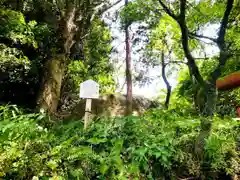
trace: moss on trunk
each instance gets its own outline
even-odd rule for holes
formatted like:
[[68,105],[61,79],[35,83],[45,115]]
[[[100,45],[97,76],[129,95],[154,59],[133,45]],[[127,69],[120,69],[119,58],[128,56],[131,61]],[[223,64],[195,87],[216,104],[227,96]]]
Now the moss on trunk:
[[58,107],[59,100],[61,91],[62,80],[63,80],[65,70],[65,66],[64,62],[65,62],[65,56],[61,56],[57,58],[54,58],[46,62],[43,71],[43,75],[41,84],[41,88],[38,96],[37,103],[39,109],[43,109],[48,112],[51,113],[55,113]]

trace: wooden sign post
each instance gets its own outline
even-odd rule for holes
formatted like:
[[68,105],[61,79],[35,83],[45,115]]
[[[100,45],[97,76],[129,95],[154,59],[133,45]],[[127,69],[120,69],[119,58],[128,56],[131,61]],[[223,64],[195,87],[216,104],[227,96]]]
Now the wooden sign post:
[[82,98],[86,99],[85,113],[84,120],[84,129],[86,129],[90,122],[90,117],[91,109],[92,99],[96,99],[99,98],[99,84],[96,82],[92,80],[87,80],[80,84],[80,98]]

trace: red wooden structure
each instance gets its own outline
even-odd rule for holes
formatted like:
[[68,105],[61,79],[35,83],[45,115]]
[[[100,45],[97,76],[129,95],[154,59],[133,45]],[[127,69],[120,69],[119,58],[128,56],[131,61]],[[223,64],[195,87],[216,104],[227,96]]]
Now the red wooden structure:
[[[233,73],[232,73],[228,75],[223,78],[219,79],[216,81],[216,85],[217,89],[221,91],[232,90],[232,89],[240,87],[240,72],[235,72]],[[240,104],[237,108],[236,106],[236,110],[237,112],[239,118],[240,116]]]

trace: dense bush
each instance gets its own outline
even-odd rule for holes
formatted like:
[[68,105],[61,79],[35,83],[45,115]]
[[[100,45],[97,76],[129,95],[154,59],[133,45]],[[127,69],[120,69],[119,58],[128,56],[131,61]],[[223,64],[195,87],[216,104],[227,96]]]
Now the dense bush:
[[194,143],[199,131],[199,120],[194,118],[181,116],[176,113],[155,109],[148,112],[142,117],[132,117],[109,119],[98,119],[87,131],[83,131],[83,125],[80,120],[66,123],[62,122],[57,123],[52,121],[43,114],[24,114],[14,106],[8,106],[6,107],[1,107],[0,134],[0,177],[4,179],[117,179],[157,179],[164,177],[176,179],[176,176],[187,177],[195,177],[206,172],[225,172],[231,175],[239,172],[239,157],[237,149],[237,143],[239,131],[239,122],[228,119],[215,119],[211,136],[207,140],[203,163],[206,164],[207,169],[200,169],[200,163],[197,158],[193,154]]

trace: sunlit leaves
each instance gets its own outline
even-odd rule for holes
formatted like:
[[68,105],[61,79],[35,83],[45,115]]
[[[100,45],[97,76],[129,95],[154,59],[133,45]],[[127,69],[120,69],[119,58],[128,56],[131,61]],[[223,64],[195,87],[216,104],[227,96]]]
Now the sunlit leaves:
[[[0,33],[1,40],[0,47],[0,65],[1,75],[5,74],[5,76],[2,80],[1,85],[3,90],[7,80],[9,84],[10,83],[24,83],[29,84],[29,80],[36,84],[38,69],[41,68],[41,61],[48,55],[40,51],[45,48],[51,50],[51,47],[44,47],[43,44],[47,44],[51,40],[53,39],[52,33],[46,24],[43,23],[39,26],[36,21],[26,21],[24,15],[20,12],[7,9],[0,9],[0,24],[1,22]],[[31,73],[36,76],[33,78],[26,78]],[[37,52],[37,57],[33,55]]]
[[36,48],[37,48],[37,44],[34,38],[33,28],[36,26],[36,22],[32,21],[31,21],[28,23],[26,23],[23,15],[19,12],[14,11],[10,10],[0,10],[0,18],[1,16],[0,24],[2,24],[2,26],[0,28],[0,35],[2,38],[6,38],[11,39],[14,43],[27,44],[32,45]]
[[130,24],[138,22],[140,23],[144,22],[149,26],[155,25],[161,15],[160,7],[158,6],[158,2],[150,0],[136,0],[134,1],[130,1],[127,6],[123,8],[120,14],[121,19],[121,23],[124,28],[125,23],[126,24]]
[[113,70],[112,65],[110,61],[110,54],[112,49],[111,42],[111,35],[109,30],[104,24],[101,20],[98,19],[93,22],[91,30],[89,35],[86,39],[84,43],[84,59],[80,59],[76,61],[72,61],[69,66],[68,72],[74,83],[77,91],[78,87],[79,89],[79,84],[85,80],[90,79],[97,81],[100,85],[101,93],[106,92],[113,92],[115,88],[115,84],[112,75]]
[[127,6],[122,10],[120,15],[121,15],[122,24],[132,24],[133,22],[142,21],[145,19],[146,19],[150,12],[149,9],[142,4],[140,4],[140,1],[131,1],[133,2],[129,2]]
[[15,56],[22,57],[24,56],[22,52],[18,49],[16,48],[12,48],[8,47],[4,44],[0,44],[0,57],[1,61],[14,60],[20,60],[20,57],[19,59]]
[[229,51],[235,55],[235,56],[239,56],[238,52],[240,49],[240,25],[239,23],[240,21],[236,22],[233,22],[233,26],[230,25],[230,28],[227,30],[226,41],[230,43],[228,43],[229,45]]
[[159,22],[155,29],[152,30],[150,37],[150,42],[147,46],[147,48],[158,51],[158,53],[161,51],[163,51],[167,53],[168,55],[169,51],[175,52],[174,53],[174,54],[177,58],[178,59],[182,60],[184,59],[184,55],[183,50],[182,50],[180,41],[181,39],[181,33],[180,29],[178,25],[171,17],[167,16],[162,16],[162,17]]
[[202,0],[198,2],[200,3],[195,4],[191,3],[187,3],[188,11],[189,11],[187,15],[187,22],[188,28],[192,31],[200,30],[198,29],[201,28],[201,27],[211,23],[212,24],[220,23],[220,21],[223,16],[226,4],[225,2],[215,1],[214,2],[211,0]]

